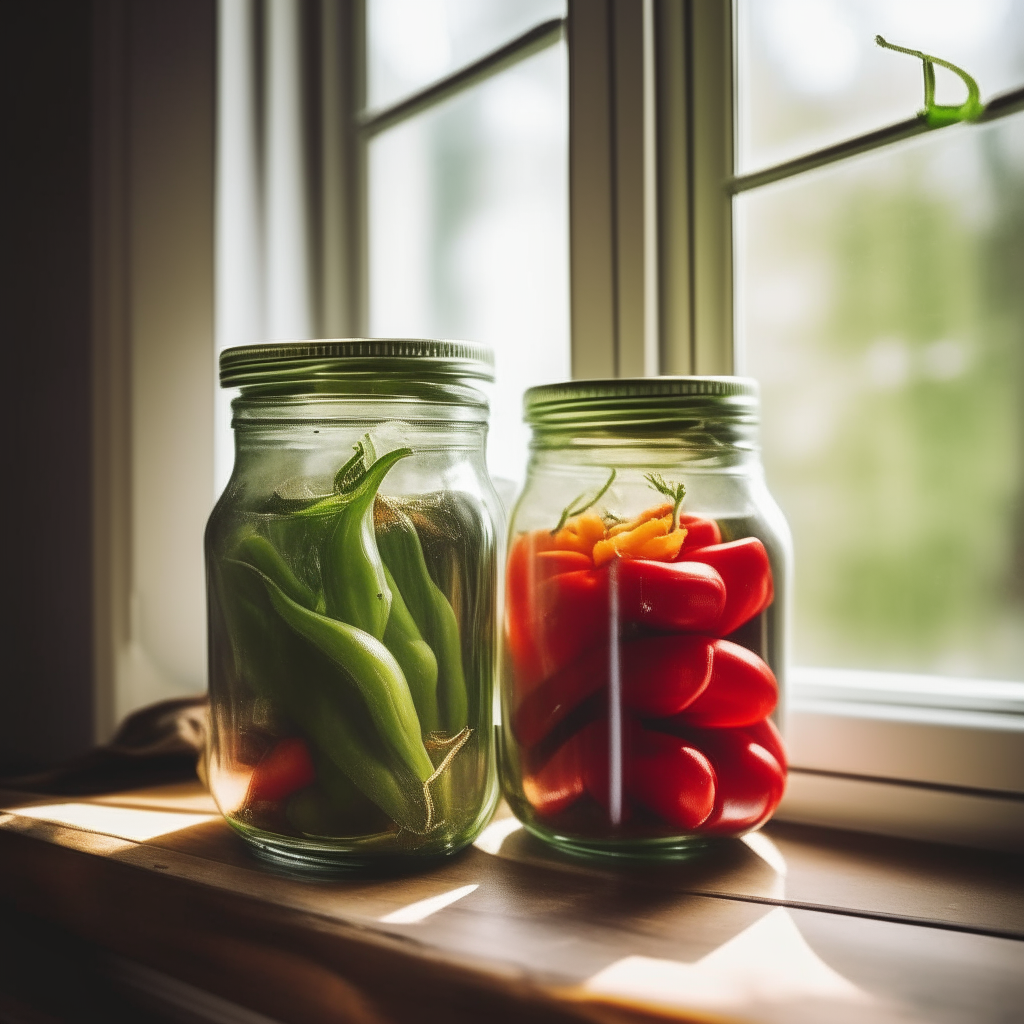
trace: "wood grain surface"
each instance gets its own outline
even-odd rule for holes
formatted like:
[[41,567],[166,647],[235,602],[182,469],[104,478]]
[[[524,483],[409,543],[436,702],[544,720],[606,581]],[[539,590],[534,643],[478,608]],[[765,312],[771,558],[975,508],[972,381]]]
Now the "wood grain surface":
[[185,785],[81,799],[0,794],[0,900],[15,911],[52,924],[106,952],[113,973],[150,972],[270,1021],[639,1021],[656,1019],[772,1022],[871,1021],[1008,1022],[1024,1019],[1024,893],[1019,860],[1000,855],[784,825],[724,846],[712,858],[681,864],[615,868],[569,859],[547,849],[502,813],[471,849],[422,873],[378,878],[298,878],[257,860],[216,814],[210,798],[197,786]]

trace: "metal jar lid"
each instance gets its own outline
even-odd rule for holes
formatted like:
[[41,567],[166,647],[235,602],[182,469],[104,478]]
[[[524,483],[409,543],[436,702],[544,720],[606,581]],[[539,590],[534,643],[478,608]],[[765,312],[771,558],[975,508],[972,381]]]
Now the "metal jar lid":
[[380,339],[330,339],[233,347],[222,352],[220,358],[220,385],[226,388],[286,385],[294,387],[308,386],[315,389],[331,382],[364,378],[396,377],[447,382],[472,379],[494,381],[494,355],[488,346],[459,341],[384,338]]
[[717,421],[756,427],[759,413],[759,385],[753,378],[730,376],[677,376],[667,377],[580,380],[530,388],[524,396],[524,417],[531,426],[540,431],[623,431],[642,432],[679,429]]

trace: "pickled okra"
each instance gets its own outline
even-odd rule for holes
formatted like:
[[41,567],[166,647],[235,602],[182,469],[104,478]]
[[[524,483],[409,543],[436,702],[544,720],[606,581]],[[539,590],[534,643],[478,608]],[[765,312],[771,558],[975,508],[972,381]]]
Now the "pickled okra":
[[[417,528],[400,499],[379,496],[379,488],[393,466],[413,453],[402,447],[377,458],[368,437],[355,446],[355,454],[336,472],[334,493],[309,501],[274,500],[265,512],[240,528],[215,568],[217,595],[238,681],[273,708],[282,729],[307,745],[316,780],[274,802],[260,801],[251,792],[235,813],[239,824],[311,837],[427,837],[460,825],[452,820],[461,802],[454,776],[470,737],[463,634],[453,605],[431,575]],[[287,779],[272,789],[275,794],[287,790]]]

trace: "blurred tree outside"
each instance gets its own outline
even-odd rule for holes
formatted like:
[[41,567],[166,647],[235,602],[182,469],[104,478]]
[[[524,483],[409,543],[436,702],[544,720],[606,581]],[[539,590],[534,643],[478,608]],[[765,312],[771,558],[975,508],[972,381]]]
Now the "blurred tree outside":
[[1024,680],[1024,115],[986,126],[957,128],[743,195],[738,204],[739,307],[746,368],[763,382],[765,458],[768,481],[793,526],[796,547],[795,658],[796,664]]

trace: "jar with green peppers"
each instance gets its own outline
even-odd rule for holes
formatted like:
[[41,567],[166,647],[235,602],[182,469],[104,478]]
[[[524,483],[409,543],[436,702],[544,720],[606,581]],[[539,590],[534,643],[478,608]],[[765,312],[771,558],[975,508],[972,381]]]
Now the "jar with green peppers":
[[291,865],[348,869],[451,854],[473,841],[492,814],[498,795],[493,749],[492,698],[496,661],[496,581],[503,533],[501,507],[487,475],[484,458],[488,405],[476,382],[493,380],[491,351],[479,345],[427,340],[336,340],[233,348],[220,356],[221,385],[241,390],[232,403],[236,454],[233,473],[206,526],[211,737],[206,766],[210,789],[228,823],[261,854]]
[[630,380],[579,381],[527,391],[524,409],[533,434],[527,483],[513,514],[506,571],[501,742],[502,781],[509,806],[533,834],[573,854],[618,858],[680,858],[757,828],[769,818],[784,794],[787,756],[777,727],[783,708],[790,539],[784,518],[767,490],[759,457],[757,383],[738,377],[668,377]]

